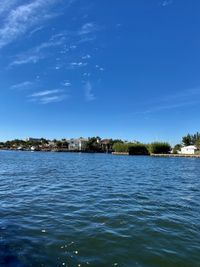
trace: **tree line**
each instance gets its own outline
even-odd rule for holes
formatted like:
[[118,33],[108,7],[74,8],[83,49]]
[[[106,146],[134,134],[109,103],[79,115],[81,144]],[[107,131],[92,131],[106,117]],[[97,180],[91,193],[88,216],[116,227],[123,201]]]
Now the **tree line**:
[[114,144],[113,149],[114,152],[121,153],[127,153],[130,155],[141,155],[160,154],[169,154],[171,150],[171,147],[169,143],[165,142],[154,142],[150,144],[136,143],[118,143]]
[[[136,141],[132,142],[124,141],[120,139],[102,139],[98,137],[92,137],[88,138],[88,140],[85,144],[83,151],[92,153],[96,152],[101,153],[106,153],[104,152],[110,153],[114,152],[121,153],[127,153],[131,155],[140,155],[159,154],[163,154],[170,153],[171,148],[169,144],[164,142],[156,142],[149,144],[144,144]],[[43,138],[39,140],[23,140],[17,139],[0,143],[0,148],[11,149],[17,149],[22,148],[22,150],[30,150],[31,147],[34,147],[38,150],[48,150],[67,151],[69,147],[70,140],[63,139],[59,140],[53,139],[55,140],[50,140]]]
[[187,146],[192,145],[196,145],[198,148],[200,145],[200,133],[198,132],[194,134],[188,134],[182,138],[182,141],[183,145]]
[[[89,137],[85,145],[84,150],[86,152],[94,152],[103,153],[107,152],[109,153],[113,152],[120,153],[127,153],[131,155],[138,155],[161,154],[167,154],[171,152],[176,153],[182,149],[180,148],[184,146],[195,145],[200,150],[200,133],[198,132],[194,134],[188,134],[182,137],[181,143],[175,145],[172,149],[169,143],[165,142],[154,142],[149,144],[145,144],[137,141],[132,142],[124,141],[120,139],[102,139],[99,137]],[[0,148],[12,149],[16,149],[19,147],[23,147],[26,151],[32,147],[36,147],[40,149],[37,150],[49,149],[50,150],[54,149],[63,151],[68,150],[70,140],[65,139],[57,140],[56,139],[50,140],[42,138],[38,140],[23,140],[17,139],[9,141],[4,142],[0,142]]]

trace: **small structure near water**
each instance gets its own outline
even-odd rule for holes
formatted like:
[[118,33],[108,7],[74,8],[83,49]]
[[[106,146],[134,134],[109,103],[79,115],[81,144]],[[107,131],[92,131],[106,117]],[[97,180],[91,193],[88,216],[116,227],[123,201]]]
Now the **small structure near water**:
[[189,146],[185,146],[181,148],[181,151],[179,151],[179,154],[194,155],[197,150],[198,150],[196,146],[195,145],[191,145]]
[[80,138],[76,139],[72,138],[73,139],[68,140],[68,147],[69,151],[81,151],[85,150],[87,142],[88,142],[88,139],[84,138]]

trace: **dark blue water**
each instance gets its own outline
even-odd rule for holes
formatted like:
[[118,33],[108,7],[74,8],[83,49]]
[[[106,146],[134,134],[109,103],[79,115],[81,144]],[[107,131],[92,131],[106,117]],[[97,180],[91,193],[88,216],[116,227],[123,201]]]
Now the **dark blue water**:
[[55,267],[59,266],[78,267],[90,266],[95,267],[107,267],[116,266],[120,267],[171,266],[181,267],[200,266],[200,160],[187,158],[161,158],[117,156],[98,154],[9,152],[1,151],[0,156],[0,266],[19,267],[38,266]]

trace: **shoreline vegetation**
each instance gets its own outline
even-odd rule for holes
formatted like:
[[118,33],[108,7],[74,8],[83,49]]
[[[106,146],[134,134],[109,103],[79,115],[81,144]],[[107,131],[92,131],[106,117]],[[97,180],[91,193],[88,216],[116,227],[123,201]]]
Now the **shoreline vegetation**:
[[[183,137],[181,143],[176,145],[172,148],[168,142],[153,142],[149,144],[145,144],[137,141],[130,142],[119,139],[101,139],[100,137],[78,138],[65,139],[57,140],[50,140],[43,138],[32,138],[30,137],[25,140],[16,139],[14,140],[4,142],[0,142],[0,150],[29,151],[56,152],[73,152],[96,153],[109,153],[115,155],[141,155],[161,157],[191,157],[200,158],[200,134],[197,132],[196,134],[192,135],[189,134]],[[198,148],[194,155],[180,154],[181,147],[187,146],[190,145],[194,145]]]

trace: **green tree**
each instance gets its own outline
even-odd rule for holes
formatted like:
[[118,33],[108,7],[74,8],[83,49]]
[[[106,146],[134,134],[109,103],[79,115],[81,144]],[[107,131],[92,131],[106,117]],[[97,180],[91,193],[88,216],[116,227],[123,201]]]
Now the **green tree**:
[[137,143],[133,143],[135,144],[131,144],[128,149],[129,155],[149,155],[149,152],[147,146],[145,144]]
[[150,152],[153,154],[168,154],[170,153],[171,147],[168,143],[164,142],[154,142],[150,144],[149,149],[150,147]]
[[192,136],[189,134],[187,135],[182,138],[182,142],[184,146],[187,146],[195,144],[193,142],[193,136]]
[[128,153],[129,149],[129,144],[128,143],[116,142],[118,143],[114,143],[113,147],[113,151],[115,152],[119,152],[119,153],[123,152]]
[[86,144],[86,151],[89,152],[102,152],[101,145],[99,142],[100,138],[98,137],[93,137],[89,138]]
[[200,133],[198,132],[196,133],[192,135],[193,134],[188,134],[185,136],[183,136],[182,140],[182,144],[185,146],[194,145],[199,142],[200,138]]
[[63,143],[60,141],[56,141],[56,146],[59,150],[60,149],[63,147]]
[[173,154],[177,154],[179,150],[180,152],[181,149],[181,144],[176,144],[173,149]]
[[200,143],[200,133],[197,132],[197,133],[193,135],[193,144],[197,146],[198,147]]
[[43,145],[48,144],[49,141],[47,139],[43,138],[41,138],[41,142]]
[[69,144],[66,140],[65,138],[65,141],[62,141],[62,147],[66,149],[68,149]]
[[200,139],[197,139],[195,142],[195,144],[198,150],[200,150]]

